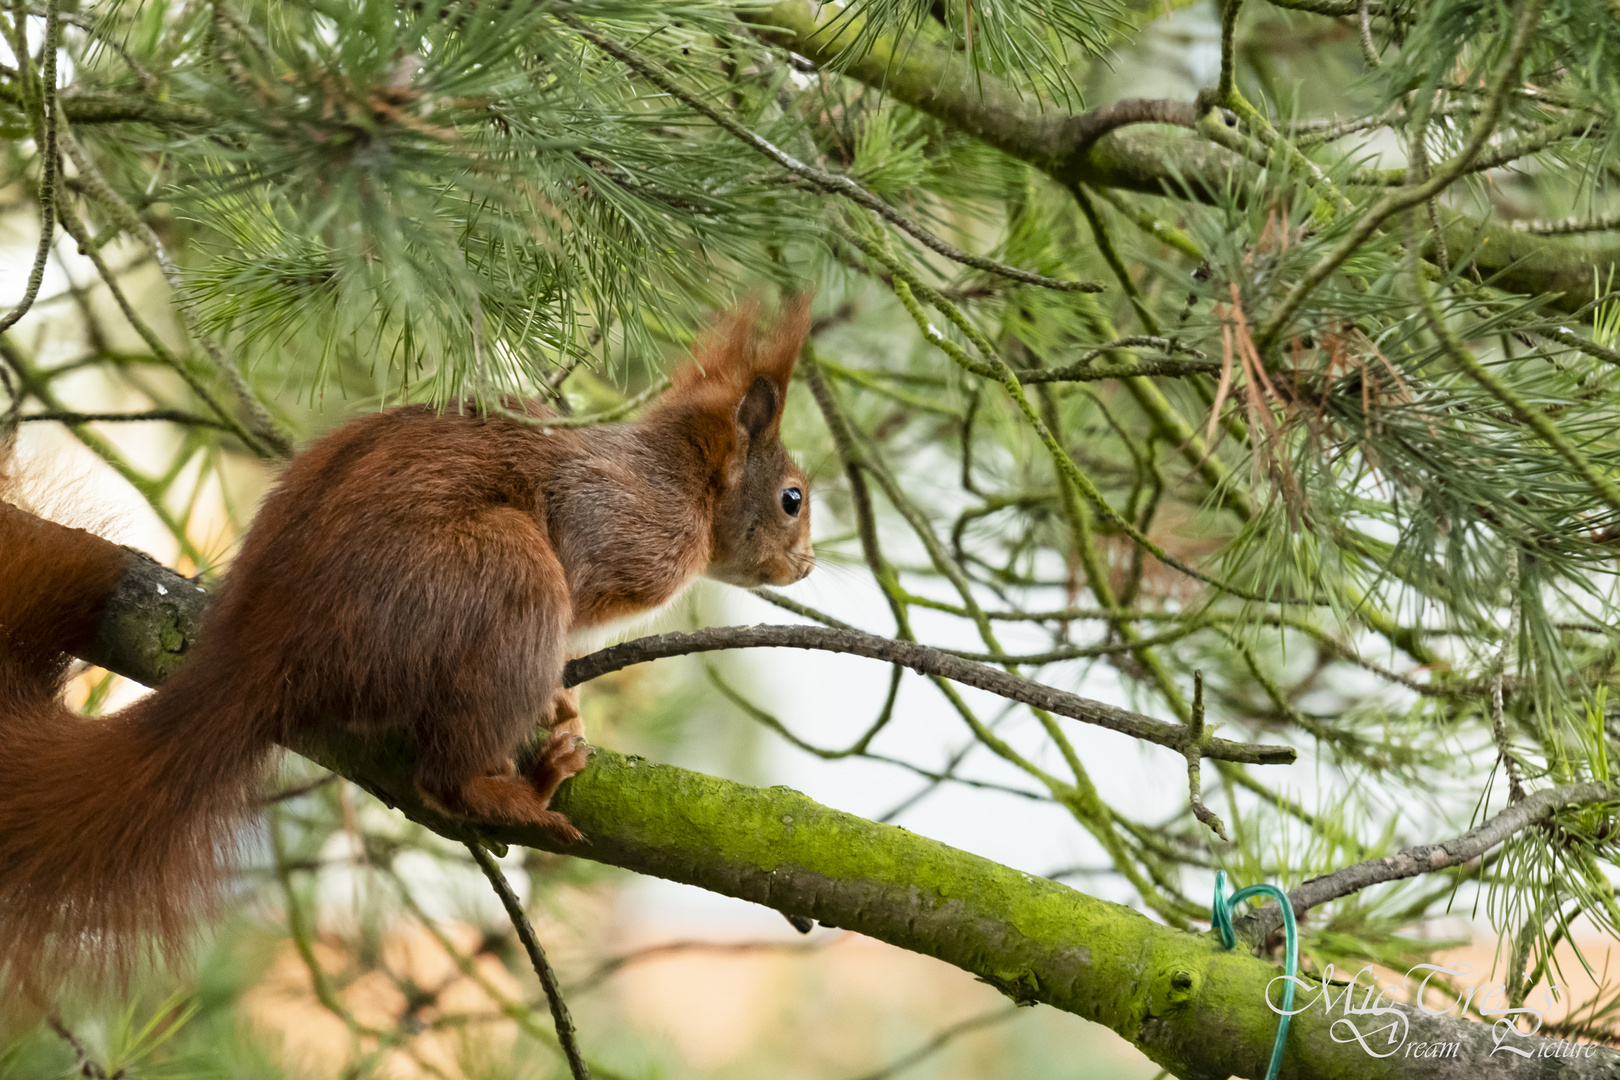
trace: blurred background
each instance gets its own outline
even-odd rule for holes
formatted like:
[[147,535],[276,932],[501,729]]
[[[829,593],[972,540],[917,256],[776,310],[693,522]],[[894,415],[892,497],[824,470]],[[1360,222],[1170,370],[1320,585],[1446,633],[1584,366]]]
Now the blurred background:
[[[1040,289],[949,263],[747,151],[689,106],[630,78],[551,16],[457,5],[436,14],[371,0],[353,5],[128,3],[59,12],[63,215],[30,311],[1,336],[26,504],[217,581],[278,469],[267,431],[301,443],[379,406],[534,393],[578,415],[616,408],[673,368],[707,318],[740,300],[814,286],[816,331],[789,400],[783,440],[810,475],[818,568],[805,582],[762,596],[703,581],[655,619],[622,633],[828,618],[1002,661],[1052,685],[1167,718],[1185,718],[1196,668],[1225,735],[1295,745],[1295,765],[1204,769],[1205,794],[1228,836],[1194,820],[1181,756],[1104,730],[1065,724],[1061,739],[1030,711],[857,658],[773,650],[664,660],[592,681],[582,695],[591,742],[754,785],[781,784],[1185,927],[1203,928],[1214,872],[1285,885],[1410,843],[1451,837],[1502,805],[1506,759],[1530,781],[1609,775],[1612,558],[1570,542],[1532,566],[1514,529],[1481,526],[1477,507],[1523,504],[1587,539],[1605,523],[1549,502],[1578,487],[1467,389],[1434,374],[1443,351],[1402,282],[1400,243],[1368,251],[1287,326],[1317,413],[1240,372],[1231,397],[1233,305],[1258,316],[1338,236],[1276,143],[1248,177],[1196,200],[1062,183],[888,94],[748,29],[728,4],[581,3],[568,9],[648,54],[726,115],[866,187],[955,244],[1052,277],[1108,281],[1100,297]],[[282,765],[229,913],[197,944],[195,968],[151,971],[128,1001],[63,1003],[64,1033],[19,1020],[0,1032],[0,1077],[514,1078],[566,1076],[540,990],[496,898],[466,853],[300,758]],[[591,1063],[602,1077],[1155,1078],[1160,1070],[1113,1032],[1043,1006],[1021,1008],[959,969],[836,929],[799,934],[774,911],[572,858],[515,850],[502,859],[561,975]],[[1306,969],[1398,976],[1424,959],[1459,966],[1455,993],[1530,973],[1518,996],[1564,987],[1545,1019],[1583,1037],[1611,1039],[1612,832],[1594,818],[1582,882],[1528,847],[1458,874],[1349,899],[1311,917]],[[1238,84],[1301,144],[1334,118],[1386,115],[1344,144],[1308,143],[1332,181],[1409,164],[1412,80],[1445,84],[1432,131],[1434,158],[1456,150],[1504,30],[1495,7],[1433,2],[1369,16],[1250,4],[1233,29]],[[1213,3],[912,4],[871,0],[863,16],[946,52],[1041,116],[1148,96],[1190,101],[1221,76],[1222,12]],[[1467,336],[1493,362],[1522,361],[1544,399],[1608,433],[1610,368],[1545,341],[1566,320],[1607,350],[1620,320],[1606,282],[1580,314],[1556,313],[1446,277],[1447,318],[1482,320]],[[1205,593],[1061,482],[1023,415],[960,361],[978,331],[1023,371],[1076,363],[1162,362],[1154,396],[1104,375],[1051,382],[1038,405],[1072,457],[1157,551],[1264,592],[1332,595],[1311,617]],[[14,4],[0,55],[0,300],[29,291],[45,187],[19,44],[42,60],[48,15]],[[1613,124],[1459,183],[1440,209],[1519,221],[1611,210]],[[93,667],[75,674],[70,699],[89,714],[119,708],[144,689]],[[1576,3],[1545,18],[1544,74],[1594,15]],[[1412,449],[1442,416],[1473,429],[1433,460]],[[1615,88],[1597,78],[1554,106],[1606,116]],[[1510,663],[1505,743],[1493,735],[1488,681]],[[1528,126],[1546,102],[1527,92],[1503,122]],[[938,291],[927,316],[903,282],[910,272]]]

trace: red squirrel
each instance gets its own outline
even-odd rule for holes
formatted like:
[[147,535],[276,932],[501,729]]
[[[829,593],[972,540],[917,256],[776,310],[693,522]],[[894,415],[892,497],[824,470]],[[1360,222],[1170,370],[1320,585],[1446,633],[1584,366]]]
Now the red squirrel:
[[[507,417],[404,406],[352,421],[295,456],[258,512],[211,606],[193,656],[159,689],[111,716],[83,719],[59,700],[72,653],[93,635],[100,610],[131,556],[90,534],[51,525],[0,502],[0,983],[36,995],[73,980],[103,985],[125,980],[144,951],[174,955],[217,897],[277,746],[328,725],[367,732],[406,728],[416,737],[419,791],[454,816],[540,826],[569,841],[581,836],[549,803],[559,784],[587,764],[576,711],[561,684],[570,634],[662,606],[699,574],[741,586],[794,583],[812,569],[807,482],[778,441],[782,411],[794,362],[809,328],[807,300],[790,301],[767,333],[755,332],[751,309],[732,313],[703,337],[668,389],[637,422],[582,428],[537,428]],[[520,748],[542,724],[552,730],[524,773],[515,766]]]

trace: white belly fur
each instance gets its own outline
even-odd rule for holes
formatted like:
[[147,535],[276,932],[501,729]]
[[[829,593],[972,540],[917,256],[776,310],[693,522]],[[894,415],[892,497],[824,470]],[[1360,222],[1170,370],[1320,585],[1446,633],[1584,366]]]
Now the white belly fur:
[[657,607],[602,624],[573,631],[568,638],[568,654],[571,658],[585,655],[612,644],[644,635],[679,602],[684,598],[696,580],[695,576]]

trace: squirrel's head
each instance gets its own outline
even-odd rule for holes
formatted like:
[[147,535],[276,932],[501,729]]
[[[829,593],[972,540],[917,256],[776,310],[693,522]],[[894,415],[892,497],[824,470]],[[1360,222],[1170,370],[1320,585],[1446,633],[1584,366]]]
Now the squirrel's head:
[[697,423],[691,431],[714,467],[715,499],[710,562],[705,576],[744,587],[790,584],[806,576],[815,564],[810,539],[809,481],[780,444],[780,425],[793,367],[809,328],[809,297],[787,300],[773,325],[761,333],[754,326],[755,311],[750,304],[730,313],[698,341],[692,362],[677,373],[669,399]]

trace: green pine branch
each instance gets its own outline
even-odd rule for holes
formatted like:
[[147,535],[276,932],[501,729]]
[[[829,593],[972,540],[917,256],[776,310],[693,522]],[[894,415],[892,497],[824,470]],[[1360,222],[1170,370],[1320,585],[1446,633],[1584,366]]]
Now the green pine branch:
[[[853,36],[844,25],[859,20],[831,7],[813,5],[806,0],[783,0],[747,16],[763,40],[807,57],[818,66],[847,75],[1043,171],[1060,182],[1211,202],[1228,187],[1234,171],[1246,185],[1261,175],[1258,167],[1198,133],[1203,116],[1194,103],[1159,101],[1126,102],[1078,114],[1065,113],[967,65],[959,53],[925,33],[901,40],[886,34],[866,35],[867,51],[856,55],[848,48]],[[1551,298],[1555,307],[1574,311],[1594,298],[1594,269],[1604,279],[1620,265],[1620,239],[1586,245],[1514,229],[1455,212],[1445,214],[1444,237],[1449,251],[1470,250],[1479,273],[1503,290]]]

